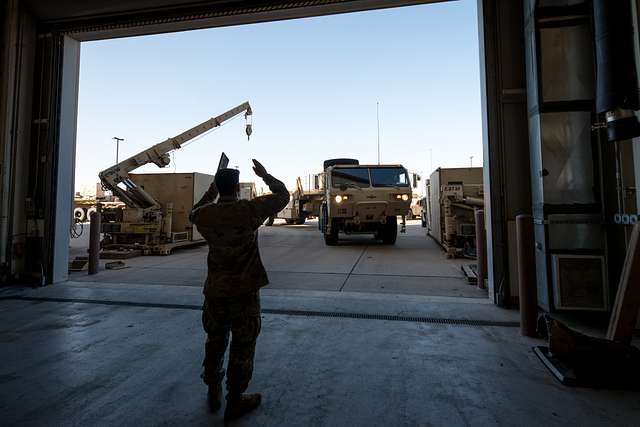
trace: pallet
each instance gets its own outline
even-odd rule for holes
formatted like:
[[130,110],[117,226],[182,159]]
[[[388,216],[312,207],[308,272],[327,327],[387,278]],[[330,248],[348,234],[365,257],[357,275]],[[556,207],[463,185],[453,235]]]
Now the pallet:
[[76,257],[76,258],[70,261],[69,262],[69,271],[74,272],[78,272],[89,269],[88,268],[88,257]]
[[170,255],[173,250],[179,248],[183,248],[203,245],[207,242],[203,239],[200,240],[188,241],[155,245],[149,247],[149,253],[156,255]]
[[640,364],[640,350],[632,345],[587,335],[570,328],[548,314],[544,314],[538,323],[539,333],[548,337],[548,347],[539,346],[534,348],[535,353],[549,370],[562,384],[573,386],[600,388],[631,389],[636,390],[640,389],[640,372],[637,368]]
[[111,261],[113,262],[109,262],[105,263],[105,269],[110,270],[118,270],[123,269],[128,267],[124,262],[120,261]]
[[466,277],[469,283],[469,284],[476,285],[478,281],[477,276],[476,265],[474,264],[464,264],[460,266],[463,273]]
[[[133,250],[130,245],[125,245],[121,248],[107,249],[103,249],[100,253],[100,259],[127,259],[144,255],[170,255],[174,249],[197,246],[207,243],[203,238],[198,240],[188,240],[179,242],[149,245],[139,245]],[[117,247],[117,245],[108,245],[111,247]]]
[[134,250],[128,249],[130,250],[102,250],[100,253],[100,259],[127,259],[132,258],[143,255],[143,251],[139,249]]
[[534,352],[555,378],[562,384],[568,386],[576,386],[581,385],[576,376],[574,371],[560,360],[550,355],[548,347],[544,346],[536,346],[532,348]]

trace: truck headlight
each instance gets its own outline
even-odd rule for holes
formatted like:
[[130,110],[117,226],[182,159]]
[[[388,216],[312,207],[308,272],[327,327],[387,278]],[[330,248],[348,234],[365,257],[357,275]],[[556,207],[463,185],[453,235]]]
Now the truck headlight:
[[334,199],[335,199],[336,203],[340,203],[345,200],[348,200],[349,197],[346,195],[336,195]]
[[401,197],[403,201],[408,201],[409,197],[408,194],[402,194],[402,196]]

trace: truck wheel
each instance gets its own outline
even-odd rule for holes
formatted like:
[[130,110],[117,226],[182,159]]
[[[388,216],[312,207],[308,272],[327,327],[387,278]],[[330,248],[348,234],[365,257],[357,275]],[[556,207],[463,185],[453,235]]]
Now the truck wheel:
[[293,225],[295,221],[292,219],[285,219],[286,224],[289,225]]
[[295,220],[295,224],[297,225],[301,225],[305,224],[306,218],[305,216],[301,216]]
[[264,225],[268,226],[272,226],[274,222],[275,217],[270,217],[265,221]]
[[397,235],[397,216],[388,216],[386,223],[382,226],[383,229],[381,233],[382,237],[383,243],[388,245],[392,245],[396,243]]
[[336,221],[332,220],[331,228],[331,232],[329,233],[324,233],[324,236],[325,244],[329,246],[333,246],[337,245],[339,240],[338,229]]
[[426,219],[425,219],[421,217],[421,226],[424,228],[428,227],[427,226]]

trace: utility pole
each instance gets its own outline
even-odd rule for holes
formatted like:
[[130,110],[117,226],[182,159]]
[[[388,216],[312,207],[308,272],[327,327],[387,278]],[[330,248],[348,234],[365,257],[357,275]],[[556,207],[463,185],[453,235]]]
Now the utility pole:
[[124,138],[115,137],[111,138],[116,141],[116,164],[120,163],[119,162],[119,143],[125,140],[124,139]]
[[380,128],[379,109],[379,102],[376,103],[377,109],[377,158],[378,166],[380,163]]
[[430,157],[430,168],[429,173],[430,175],[433,171],[433,155],[432,148],[429,149]]
[[470,156],[470,167],[473,167],[473,157],[475,156]]

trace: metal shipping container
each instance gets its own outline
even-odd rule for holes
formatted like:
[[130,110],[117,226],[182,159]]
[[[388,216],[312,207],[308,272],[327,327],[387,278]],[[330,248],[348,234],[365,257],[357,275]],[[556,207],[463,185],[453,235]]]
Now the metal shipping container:
[[132,181],[147,192],[165,208],[169,202],[173,204],[171,226],[172,233],[188,233],[188,240],[199,240],[203,239],[202,235],[194,228],[189,220],[189,214],[193,206],[205,193],[213,181],[215,176],[201,173],[194,172],[190,173],[162,173],[140,174],[130,174]]
[[483,177],[483,167],[476,167],[474,168],[439,168],[434,171],[427,182],[427,231],[438,243],[444,243],[445,226],[443,198],[453,192],[462,192],[461,196],[479,197],[482,193]]

